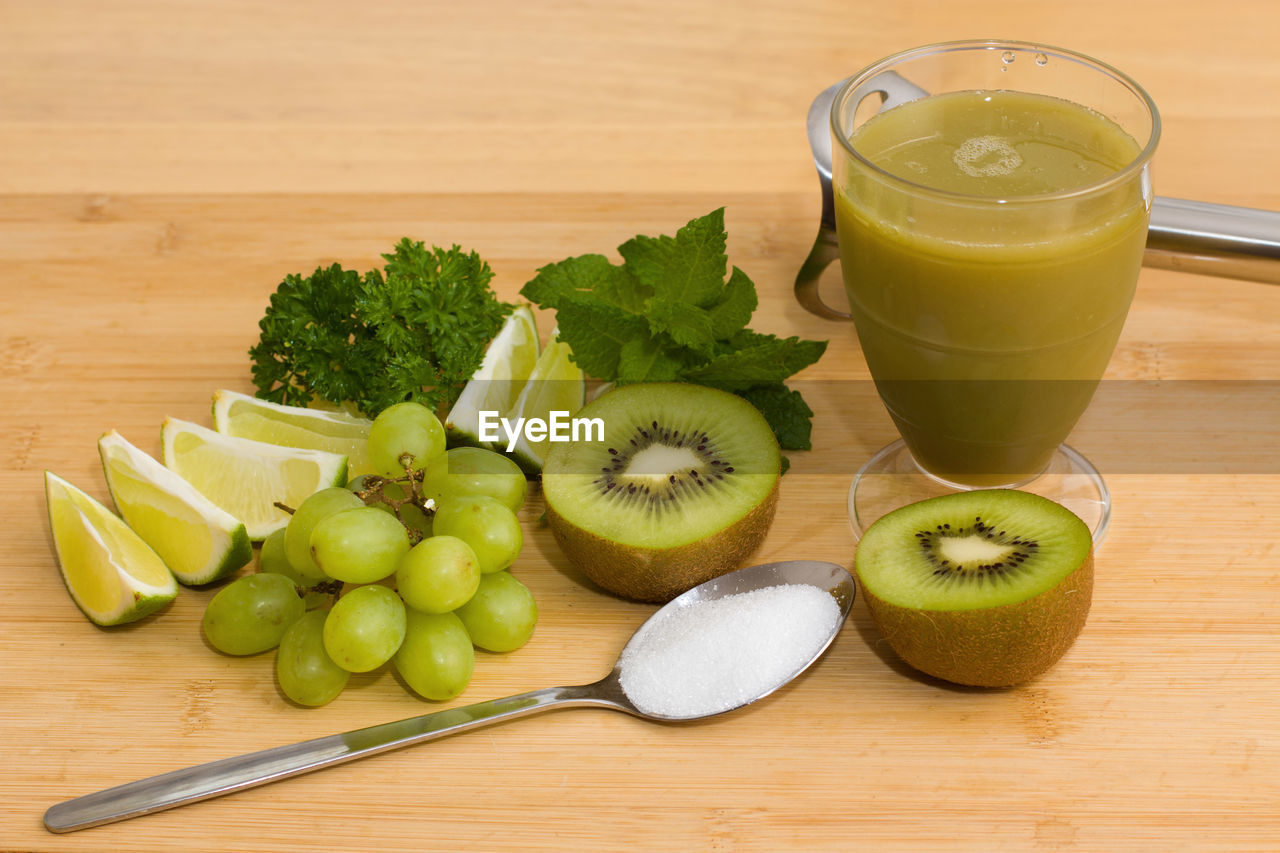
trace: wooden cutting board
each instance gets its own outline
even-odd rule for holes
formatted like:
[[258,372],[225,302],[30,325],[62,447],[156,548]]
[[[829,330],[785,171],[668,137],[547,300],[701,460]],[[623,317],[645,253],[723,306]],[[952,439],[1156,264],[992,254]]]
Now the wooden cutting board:
[[[0,558],[9,587],[4,639],[5,833],[19,849],[201,849],[386,848],[652,845],[839,848],[858,839],[910,850],[960,840],[973,849],[1060,844],[1095,849],[1183,841],[1203,849],[1237,850],[1263,839],[1274,820],[1277,649],[1271,615],[1277,603],[1274,540],[1263,532],[1280,510],[1280,479],[1273,467],[1261,473],[1120,473],[1110,478],[1117,514],[1100,554],[1094,606],[1085,632],[1060,665],[1034,684],[1008,691],[965,690],[912,675],[883,644],[860,601],[830,653],[799,681],[755,707],[705,723],[661,727],[603,711],[563,710],[148,818],[60,838],[43,833],[39,814],[57,800],[180,766],[426,712],[439,706],[411,698],[391,673],[357,676],[338,702],[313,712],[291,707],[273,685],[270,655],[238,660],[214,654],[202,641],[198,621],[211,590],[184,590],[171,608],[137,625],[106,631],[90,625],[70,603],[53,566],[39,473],[47,467],[105,498],[94,441],[111,427],[155,454],[164,415],[208,421],[209,395],[218,386],[250,391],[245,354],[269,290],[284,274],[331,258],[365,264],[402,232],[437,234],[420,216],[470,223],[509,298],[543,259],[616,244],[633,232],[636,204],[680,221],[724,199],[533,196],[505,202],[509,221],[485,224],[485,199],[426,195],[398,197],[139,197],[110,202],[103,221],[80,220],[81,198],[32,198],[7,212],[54,249],[9,244],[8,278],[25,292],[9,303],[4,358],[7,542]],[[755,277],[762,294],[757,325],[781,333],[830,337],[831,349],[802,385],[816,411],[813,452],[796,455],[761,560],[813,557],[849,565],[854,545],[844,501],[855,462],[893,436],[886,417],[866,391],[865,370],[852,335],[800,312],[784,285],[811,226],[809,198],[798,195],[729,198],[732,258]],[[455,704],[600,677],[651,607],[619,601],[591,587],[569,567],[544,527],[536,497],[524,513],[527,546],[514,571],[534,590],[542,615],[532,643],[513,655],[480,655],[471,687]],[[1206,280],[1148,271],[1116,365],[1144,363],[1160,348],[1167,377],[1245,339],[1277,354],[1280,290],[1247,283],[1213,282],[1246,334],[1204,320]],[[525,255],[522,217],[536,213],[564,235]],[[183,234],[175,250],[154,251],[166,229]],[[788,251],[763,253],[767,233]]]
[[819,205],[800,126],[810,95],[861,64],[899,47],[995,29],[1102,53],[1146,81],[1166,111],[1166,146],[1156,170],[1163,193],[1280,208],[1275,90],[1277,17],[1269,2],[1082,4],[1068,15],[1035,3],[1008,12],[994,1],[936,8],[920,0],[856,12],[844,4],[761,3],[729,13],[717,4],[492,6],[183,4],[138,3],[17,8],[0,32],[0,230],[0,579],[0,850],[901,850],[1276,850],[1280,844],[1280,536],[1280,418],[1274,417],[1280,366],[1280,288],[1145,269],[1106,387],[1129,390],[1088,415],[1072,441],[1106,459],[1116,516],[1098,557],[1094,606],[1082,636],[1058,666],[1030,686],[996,691],[954,688],[910,672],[884,644],[860,600],[828,655],[796,682],[758,705],[700,724],[660,726],[599,709],[552,712],[142,819],[58,837],[42,829],[43,809],[70,797],[186,765],[536,688],[598,679],[652,607],[621,601],[592,587],[567,564],[539,519],[537,495],[522,514],[527,544],[514,572],[535,592],[541,616],[533,641],[513,655],[480,654],[467,693],[444,706],[412,698],[389,672],[358,676],[332,706],[306,711],[287,704],[273,684],[270,655],[234,660],[206,647],[198,624],[211,590],[183,590],[169,609],[132,627],[96,629],[75,609],[57,577],[40,475],[47,468],[105,499],[95,440],[111,427],[154,454],[165,415],[207,422],[215,388],[252,392],[246,354],[269,295],[284,275],[334,261],[366,269],[401,236],[475,248],[493,265],[500,294],[511,299],[540,265],[584,252],[608,253],[635,233],[669,233],[692,217],[725,205],[731,256],[760,290],[755,329],[831,340],[824,359],[798,379],[815,412],[814,451],[795,454],[760,561],[805,557],[851,564],[846,492],[857,464],[894,436],[850,329],[806,315],[791,298],[791,281],[814,236]]

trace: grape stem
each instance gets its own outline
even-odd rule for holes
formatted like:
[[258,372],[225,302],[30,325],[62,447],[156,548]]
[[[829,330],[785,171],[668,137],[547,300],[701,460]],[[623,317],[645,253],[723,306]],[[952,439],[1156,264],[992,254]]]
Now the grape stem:
[[336,601],[344,586],[343,581],[333,580],[322,580],[309,587],[303,587],[299,586],[297,590],[299,597],[303,598],[312,593],[316,593],[333,596]]
[[[403,511],[406,506],[414,506],[429,518],[435,513],[434,501],[426,500],[423,493],[424,471],[414,469],[412,456],[407,454],[399,458],[405,472],[403,477],[386,477],[372,474],[364,477],[360,488],[353,492],[368,505],[382,504],[389,507],[404,527],[412,544],[416,544],[424,538],[424,534],[406,521]],[[397,498],[387,493],[386,488],[390,483],[396,485],[403,497]]]

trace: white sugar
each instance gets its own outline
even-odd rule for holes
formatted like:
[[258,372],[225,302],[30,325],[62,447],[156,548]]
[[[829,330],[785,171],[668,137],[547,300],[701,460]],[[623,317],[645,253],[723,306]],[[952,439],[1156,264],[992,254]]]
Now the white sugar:
[[841,620],[840,608],[830,593],[810,584],[783,584],[709,600],[701,600],[661,611],[639,631],[622,655],[620,679],[623,692],[642,711],[661,716],[683,718],[718,713],[756,699],[789,680],[820,651]]

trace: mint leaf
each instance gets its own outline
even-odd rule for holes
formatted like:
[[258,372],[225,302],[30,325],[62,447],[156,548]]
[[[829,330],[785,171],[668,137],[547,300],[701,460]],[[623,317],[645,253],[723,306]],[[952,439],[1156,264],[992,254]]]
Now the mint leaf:
[[691,221],[677,232],[672,248],[653,287],[655,298],[688,305],[704,307],[715,302],[723,290],[727,258],[725,252],[727,237],[724,228],[724,209],[720,208],[705,216]]
[[764,415],[778,440],[780,447],[785,450],[810,450],[811,446],[812,411],[799,392],[788,388],[780,382],[757,386],[738,392],[740,396],[752,403]]
[[623,257],[625,267],[632,276],[651,293],[662,275],[668,261],[675,249],[676,241],[672,236],[664,235],[655,238],[639,235],[618,246],[619,254]]
[[662,342],[652,338],[638,337],[626,342],[621,349],[617,379],[621,383],[673,381],[678,379],[683,362],[669,352]]
[[712,335],[718,340],[726,339],[747,325],[758,304],[758,299],[754,285],[750,278],[738,268],[734,266],[720,300],[709,308]]
[[611,267],[612,272],[600,278],[593,293],[600,299],[633,315],[641,315],[644,311],[646,303],[652,295],[652,290],[639,284],[629,272],[620,267]]
[[712,319],[708,312],[703,309],[666,299],[655,297],[648,302],[647,318],[650,330],[655,333],[665,333],[678,344],[708,356],[713,352],[715,341]]
[[649,381],[692,381],[740,394],[764,413],[784,449],[809,449],[812,412],[800,395],[783,385],[785,379],[818,360],[827,346],[826,342],[777,337],[747,328],[759,301],[754,284],[742,270],[733,266],[726,283],[726,239],[723,207],[689,222],[673,236],[637,236],[617,247],[624,263],[614,266],[603,255],[586,255],[543,267],[520,293],[531,301],[556,310],[561,339],[570,345],[575,361],[592,377],[622,383]]
[[571,301],[562,305],[556,313],[560,339],[570,343],[572,358],[588,375],[607,380],[617,379],[619,374],[619,361],[625,344],[637,338],[648,338],[648,328],[644,318],[628,313],[615,305],[601,302]]
[[744,344],[741,348],[727,349],[704,364],[685,371],[684,379],[736,391],[744,390],[754,385],[779,382],[818,360],[825,351],[828,342],[803,340],[797,337],[782,339],[769,335],[751,334],[734,336]]
[[634,314],[644,300],[636,291],[635,282],[625,270],[610,263],[604,255],[588,254],[541,267],[534,278],[524,285],[520,295],[541,306],[558,309],[569,302],[599,300],[617,304]]

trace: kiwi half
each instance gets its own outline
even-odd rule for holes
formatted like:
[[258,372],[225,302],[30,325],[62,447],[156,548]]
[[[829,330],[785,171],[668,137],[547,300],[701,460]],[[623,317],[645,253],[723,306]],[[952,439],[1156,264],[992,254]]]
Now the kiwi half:
[[599,418],[604,424],[602,440],[555,443],[543,463],[542,482],[549,526],[569,561],[599,585],[625,598],[662,603],[694,586],[740,566],[759,546],[770,528],[776,504],[781,456],[773,431],[756,408],[738,396],[703,386],[679,383],[648,383],[618,387],[578,411],[576,418]]
[[1035,678],[1055,663],[1071,645],[1085,623],[1090,605],[1093,581],[1092,537],[1084,522],[1060,504],[1036,495],[1012,489],[961,492],[918,502],[893,511],[873,523],[858,544],[854,567],[874,621],[898,656],[918,670],[958,684],[993,687],[1010,686]]

